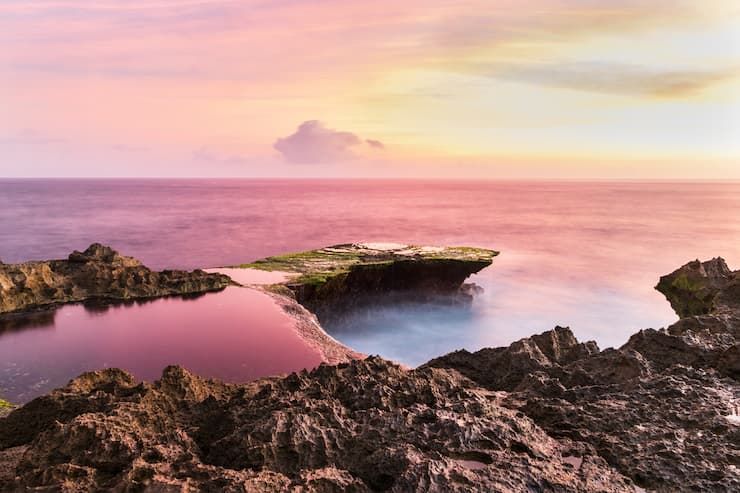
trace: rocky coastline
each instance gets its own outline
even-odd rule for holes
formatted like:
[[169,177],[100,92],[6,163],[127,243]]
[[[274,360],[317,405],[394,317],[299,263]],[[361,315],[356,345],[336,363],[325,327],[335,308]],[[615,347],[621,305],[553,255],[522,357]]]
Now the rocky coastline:
[[235,267],[284,272],[289,278],[268,288],[272,292],[289,296],[317,316],[322,325],[328,326],[341,320],[344,314],[357,311],[380,302],[411,300],[416,301],[434,301],[448,303],[470,303],[474,287],[464,282],[468,277],[491,265],[498,252],[481,248],[420,246],[389,243],[355,243],[338,245],[315,250],[265,258]]
[[34,261],[17,264],[0,264],[0,315],[50,309],[63,303],[136,300],[175,295],[189,295],[220,290],[233,283],[228,276],[196,270],[191,272],[175,270],[153,271],[134,258],[121,255],[110,247],[95,243],[82,252],[74,251],[66,260]]
[[[507,347],[449,353],[411,370],[380,358],[337,354],[337,364],[245,384],[228,384],[199,377],[179,367],[167,367],[159,381],[141,384],[123,370],[111,369],[84,374],[66,386],[16,409],[0,421],[0,489],[7,491],[495,491],[609,492],[740,491],[740,347],[740,271],[732,272],[721,258],[692,262],[661,278],[658,287],[681,318],[668,328],[639,330],[621,348],[600,350],[595,342],[578,342],[569,328],[561,327],[517,341]],[[296,278],[270,289],[283,299],[306,303],[306,308],[346,307],[354,297],[303,298]],[[284,261],[270,269],[300,273],[303,285],[331,286],[324,295],[341,293],[341,285],[359,287],[341,267],[335,282],[321,274],[333,270],[288,270]],[[467,274],[453,290],[450,284],[432,292],[456,293]],[[389,290],[382,283],[373,287],[381,293]]]

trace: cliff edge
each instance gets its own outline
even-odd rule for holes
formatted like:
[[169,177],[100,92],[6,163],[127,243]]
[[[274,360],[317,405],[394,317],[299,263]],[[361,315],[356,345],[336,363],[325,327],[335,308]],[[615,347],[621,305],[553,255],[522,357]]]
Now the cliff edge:
[[416,246],[384,243],[356,243],[339,245],[298,253],[270,257],[236,267],[285,272],[289,275],[287,280],[272,287],[273,291],[286,292],[318,317],[323,324],[330,324],[340,318],[346,313],[374,305],[380,301],[399,300],[457,302],[470,302],[471,296],[469,286],[464,284],[468,277],[490,265],[498,252],[481,248]]

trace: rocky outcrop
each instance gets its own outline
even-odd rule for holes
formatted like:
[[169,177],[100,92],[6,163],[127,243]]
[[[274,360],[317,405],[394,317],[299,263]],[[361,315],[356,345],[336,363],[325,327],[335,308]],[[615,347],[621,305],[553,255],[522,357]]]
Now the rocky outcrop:
[[521,413],[501,406],[497,394],[487,392],[455,372],[427,368],[409,372],[381,358],[373,358],[243,385],[231,385],[203,380],[178,367],[168,367],[158,382],[137,385],[129,375],[114,369],[82,375],[66,387],[28,404],[0,422],[0,471],[3,491],[49,488],[64,491],[359,491],[553,491],[633,491],[630,481],[608,466],[588,445],[567,439],[553,439]]
[[682,317],[678,322],[661,331],[648,329],[635,334],[625,346],[641,352],[660,370],[677,363],[700,368],[710,368],[737,380],[740,376],[740,271],[732,272],[722,258],[716,258],[705,262],[693,261],[662,278],[656,288],[664,294],[678,315]]
[[348,312],[356,312],[379,302],[410,300],[416,301],[469,302],[475,289],[463,283],[469,276],[490,265],[498,252],[484,249],[467,247],[427,247],[395,244],[358,243],[332,246],[317,250],[266,258],[240,267],[286,272],[295,274],[288,280],[278,286],[285,288],[301,304],[315,314],[323,324],[330,325],[340,319]]
[[172,270],[157,272],[150,270],[134,258],[123,256],[111,248],[95,243],[83,252],[74,251],[67,260],[36,261],[17,264],[0,264],[0,314],[46,308],[63,303],[97,300],[115,301],[200,293],[222,289],[232,282],[229,277],[219,274],[213,274],[198,270],[191,272]]
[[[61,389],[35,400],[0,419],[0,490],[23,491],[34,488],[67,491],[111,490],[126,491],[544,491],[635,492],[635,484],[649,491],[740,491],[740,393],[737,338],[740,316],[737,276],[715,259],[710,266],[690,264],[663,278],[672,287],[669,296],[678,313],[692,313],[666,329],[639,331],[621,348],[600,350],[595,342],[579,342],[569,328],[561,327],[515,342],[506,348],[488,348],[477,352],[459,351],[437,358],[413,371],[375,357],[242,385],[203,380],[178,367],[169,367],[157,383],[137,383],[126,373],[116,369],[85,374]],[[708,304],[695,314],[694,284],[673,283],[687,269],[700,276],[714,294],[697,298]]]
[[475,353],[460,351],[429,361],[426,366],[457,370],[489,390],[507,390],[504,405],[520,410],[555,437],[563,437],[588,443],[611,465],[646,489],[660,491],[740,491],[740,401],[738,332],[740,328],[740,295],[737,272],[732,273],[721,258],[707,262],[692,262],[662,278],[657,288],[664,292],[678,314],[686,316],[664,330],[647,329],[634,334],[622,348],[599,351],[594,342],[579,343],[569,329],[561,327],[514,343],[507,348],[484,349]]
[[489,388],[499,390],[513,390],[521,383],[522,379],[535,372],[546,371],[562,377],[561,366],[598,352],[598,347],[595,342],[579,343],[569,328],[557,327],[553,330],[515,342],[507,348],[485,348],[473,354],[463,349],[432,360],[425,366],[443,368],[453,368],[475,381]]
[[[487,389],[509,391],[503,401],[504,405],[522,412],[553,436],[588,443],[611,465],[642,487],[652,491],[737,491],[740,487],[740,440],[740,427],[735,418],[740,397],[740,386],[736,380],[723,377],[717,369],[690,366],[673,357],[670,363],[656,358],[655,352],[645,356],[628,344],[617,350],[609,349],[599,352],[594,343],[579,343],[568,328],[560,328],[516,342],[507,348],[487,349],[474,353],[460,351],[429,361],[428,367],[456,369]],[[558,342],[558,352],[543,351],[542,341]]]
[[690,262],[668,275],[661,277],[656,289],[665,295],[674,310],[681,317],[697,316],[713,312],[722,305],[740,303],[740,282],[737,278],[737,273],[733,273],[721,257],[704,262],[697,260]]

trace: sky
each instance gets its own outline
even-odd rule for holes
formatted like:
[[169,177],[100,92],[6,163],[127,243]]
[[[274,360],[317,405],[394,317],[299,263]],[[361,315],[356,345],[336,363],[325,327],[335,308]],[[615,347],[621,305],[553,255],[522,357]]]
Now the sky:
[[740,3],[735,0],[578,0],[379,0],[359,2],[348,0],[127,0],[3,0],[0,4],[0,177],[334,177],[623,179],[740,179]]

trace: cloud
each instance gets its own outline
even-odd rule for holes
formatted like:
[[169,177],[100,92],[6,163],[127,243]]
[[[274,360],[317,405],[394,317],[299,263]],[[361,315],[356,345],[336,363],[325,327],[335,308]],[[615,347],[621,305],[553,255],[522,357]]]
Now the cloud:
[[302,123],[294,133],[284,138],[278,138],[273,147],[282,154],[287,161],[295,163],[315,163],[334,162],[353,159],[357,157],[355,150],[366,144],[372,148],[379,149],[384,147],[381,141],[371,139],[364,141],[354,133],[327,128],[323,123],[317,120],[310,120]]
[[201,147],[192,153],[192,157],[197,161],[199,161],[213,164],[226,165],[243,165],[247,163],[248,159],[242,156],[236,155],[224,155],[215,152],[205,147]]
[[143,146],[127,144],[115,144],[111,146],[111,149],[118,152],[127,153],[136,153],[149,151],[151,149],[147,146]]
[[601,62],[534,62],[532,63],[506,63],[484,64],[473,67],[472,71],[493,78],[533,84],[551,87],[593,92],[660,97],[682,97],[701,90],[713,84],[738,75],[738,69],[734,67],[713,71],[681,69],[655,69],[639,65]]
[[366,143],[371,147],[377,149],[385,149],[384,145],[381,141],[372,139],[366,139]]
[[46,135],[34,129],[26,128],[5,136],[0,136],[0,144],[31,146],[45,146],[49,145],[62,144],[67,140]]

